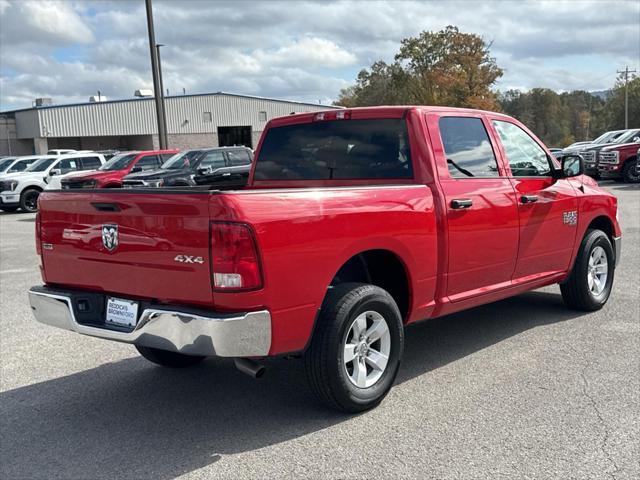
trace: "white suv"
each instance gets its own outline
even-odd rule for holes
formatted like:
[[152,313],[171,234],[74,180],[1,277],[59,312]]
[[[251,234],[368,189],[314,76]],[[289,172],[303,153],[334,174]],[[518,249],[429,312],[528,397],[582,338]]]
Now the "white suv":
[[104,163],[104,158],[101,154],[91,153],[75,153],[70,155],[56,156],[45,155],[41,157],[22,172],[8,174],[0,176],[0,209],[7,212],[13,212],[19,208],[26,212],[37,212],[37,201],[39,194],[43,191],[54,176],[84,170],[91,170],[97,168]]
[[61,189],[61,182],[64,178],[71,177],[75,175],[81,175],[88,172],[96,170],[103,165],[107,160],[103,154],[93,152],[89,153],[82,152],[64,156],[65,159],[71,160],[74,162],[79,162],[78,168],[69,170],[58,169],[54,168],[53,175],[51,175],[44,190],[57,190]]
[[23,171],[30,165],[41,158],[41,156],[19,156],[15,157],[5,157],[0,160],[0,176],[11,173],[15,173]]

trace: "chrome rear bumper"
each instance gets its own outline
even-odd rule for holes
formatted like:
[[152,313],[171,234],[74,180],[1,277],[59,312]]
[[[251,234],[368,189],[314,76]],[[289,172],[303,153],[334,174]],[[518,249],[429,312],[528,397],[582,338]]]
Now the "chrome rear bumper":
[[259,357],[268,355],[271,343],[271,314],[266,310],[239,314],[206,316],[162,307],[145,308],[133,330],[128,332],[100,326],[77,323],[72,304],[72,295],[44,287],[33,287],[29,292],[29,301],[36,320],[44,324],[95,337],[193,355],[231,357]]

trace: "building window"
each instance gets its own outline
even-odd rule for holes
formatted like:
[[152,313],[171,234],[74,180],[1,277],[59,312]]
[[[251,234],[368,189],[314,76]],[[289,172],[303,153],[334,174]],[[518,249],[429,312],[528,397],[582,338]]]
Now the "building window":
[[212,121],[212,113],[210,112],[203,112],[203,121],[206,123],[211,123]]
[[267,112],[265,111],[260,111],[259,114],[259,121],[264,122],[268,121],[267,120]]

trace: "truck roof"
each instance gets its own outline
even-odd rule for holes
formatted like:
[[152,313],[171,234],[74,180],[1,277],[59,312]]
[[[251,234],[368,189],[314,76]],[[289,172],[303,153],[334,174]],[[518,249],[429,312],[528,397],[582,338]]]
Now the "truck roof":
[[404,115],[407,110],[420,110],[426,112],[460,112],[476,114],[488,114],[512,118],[502,113],[477,109],[456,107],[440,106],[402,105],[383,105],[381,106],[359,107],[347,108],[340,110],[325,110],[310,112],[295,113],[288,116],[275,118],[271,121],[281,121],[286,124],[287,119],[294,118],[298,119],[314,117],[319,114],[327,114],[336,115],[336,112],[350,112],[360,118],[375,117],[379,117],[398,118]]

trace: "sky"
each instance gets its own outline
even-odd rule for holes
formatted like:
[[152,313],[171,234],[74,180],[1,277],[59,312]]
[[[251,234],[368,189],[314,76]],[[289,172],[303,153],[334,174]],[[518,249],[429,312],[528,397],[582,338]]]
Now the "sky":
[[[164,84],[171,94],[215,92],[219,91],[327,104],[337,99],[340,90],[352,84],[358,72],[380,59],[391,62],[402,39],[455,24],[461,31],[478,34],[491,44],[491,54],[505,73],[494,88],[500,89],[545,87],[560,91],[577,89],[604,90],[614,85],[617,70],[627,66],[640,71],[640,1],[472,1],[260,1],[154,0],[156,41],[166,45],[161,49]],[[0,0],[0,110],[30,107],[35,97],[52,97],[57,104],[86,101],[99,90],[109,99],[129,98],[139,88],[153,88],[144,0],[103,1],[99,0]]]

